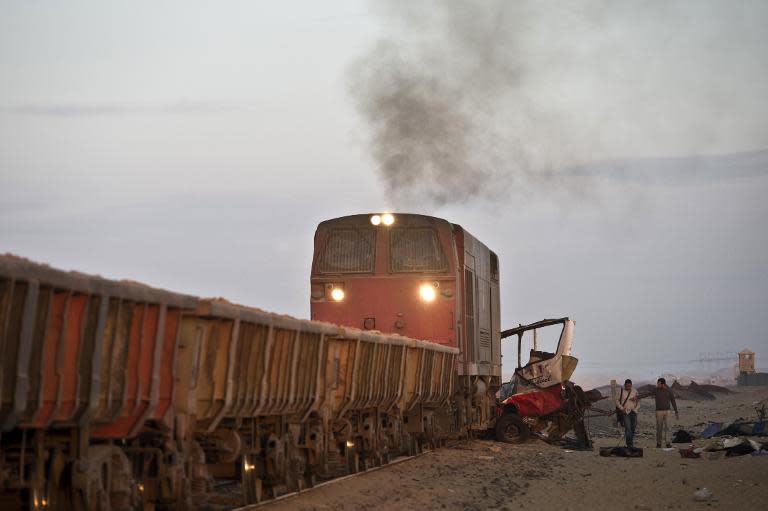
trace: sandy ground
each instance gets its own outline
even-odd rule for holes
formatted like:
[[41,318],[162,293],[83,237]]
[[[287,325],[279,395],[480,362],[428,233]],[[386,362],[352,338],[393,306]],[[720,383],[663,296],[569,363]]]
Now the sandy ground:
[[[415,459],[333,484],[262,507],[268,510],[332,510],[393,509],[421,510],[438,509],[482,510],[486,509],[629,510],[703,509],[750,510],[768,509],[768,456],[747,456],[710,460],[681,458],[677,451],[669,452],[655,449],[654,424],[652,402],[648,402],[640,411],[638,446],[646,448],[643,458],[605,458],[598,455],[599,447],[617,445],[622,434],[606,420],[591,420],[595,443],[595,451],[572,451],[536,440],[518,447],[485,440],[475,440],[450,448],[440,449]],[[755,419],[754,402],[768,397],[768,387],[745,390],[707,402],[679,401],[681,416],[679,425],[697,431],[703,429],[698,424],[711,420]],[[707,502],[696,502],[692,494],[701,486],[712,490],[713,498]]]

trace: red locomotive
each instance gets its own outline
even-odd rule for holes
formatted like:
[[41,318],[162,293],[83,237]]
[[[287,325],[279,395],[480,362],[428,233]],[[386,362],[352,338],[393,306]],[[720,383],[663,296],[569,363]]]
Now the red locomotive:
[[377,330],[429,341],[460,349],[457,366],[458,386],[463,403],[457,403],[457,410],[466,415],[458,426],[481,430],[492,426],[492,403],[501,379],[499,280],[498,256],[460,226],[436,217],[413,214],[372,213],[342,217],[322,222],[316,229],[311,280],[311,319],[369,330]]

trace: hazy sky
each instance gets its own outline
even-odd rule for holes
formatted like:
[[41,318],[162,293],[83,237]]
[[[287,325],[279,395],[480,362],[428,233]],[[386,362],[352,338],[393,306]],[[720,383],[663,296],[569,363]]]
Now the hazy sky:
[[[59,267],[136,280],[181,292],[213,296],[307,318],[314,226],[323,219],[360,212],[399,209],[436,215],[464,226],[501,256],[503,326],[566,314],[577,319],[575,350],[583,362],[578,371],[655,376],[705,352],[756,350],[759,366],[768,367],[768,333],[763,323],[768,307],[768,12],[765,2],[526,2],[450,4],[450,8],[410,2],[57,2],[0,0],[0,252],[12,252]],[[412,173],[394,178],[386,172],[386,162],[406,151]],[[451,121],[438,130],[402,105]],[[505,347],[505,372],[510,372],[516,351]],[[403,122],[416,134],[403,150]],[[423,149],[461,143],[461,152]],[[402,85],[404,103],[387,100]]]

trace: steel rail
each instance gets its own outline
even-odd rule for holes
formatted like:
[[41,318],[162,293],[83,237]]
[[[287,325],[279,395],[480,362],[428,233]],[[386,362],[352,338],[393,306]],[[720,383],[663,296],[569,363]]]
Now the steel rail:
[[274,503],[280,501],[306,494],[315,490],[356,477],[361,476],[397,465],[434,452],[434,450],[428,450],[412,456],[403,456],[396,458],[388,463],[374,467],[355,473],[321,482],[311,487],[281,495],[275,498],[266,500],[262,502],[229,509],[231,511],[248,511],[260,508]]

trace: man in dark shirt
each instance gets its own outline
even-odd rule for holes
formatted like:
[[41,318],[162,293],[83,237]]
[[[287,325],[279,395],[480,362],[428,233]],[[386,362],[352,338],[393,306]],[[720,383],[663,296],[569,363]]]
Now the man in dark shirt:
[[656,388],[640,396],[641,398],[653,395],[655,399],[656,417],[656,447],[660,448],[663,444],[667,447],[672,447],[668,440],[668,417],[670,413],[670,405],[674,410],[676,419],[680,419],[674,395],[671,389],[668,387],[664,378],[658,378]]

